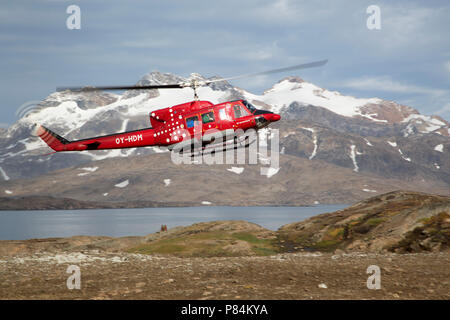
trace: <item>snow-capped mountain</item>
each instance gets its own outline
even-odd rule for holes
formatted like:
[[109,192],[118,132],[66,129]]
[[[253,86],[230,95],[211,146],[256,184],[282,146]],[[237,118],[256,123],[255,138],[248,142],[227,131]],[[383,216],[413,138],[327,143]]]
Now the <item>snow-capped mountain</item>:
[[342,116],[369,120],[373,122],[389,124],[405,124],[404,136],[416,133],[435,133],[450,136],[450,127],[448,122],[437,116],[427,116],[419,114],[419,112],[413,108],[377,98],[364,99],[341,95],[339,92],[326,90],[315,85],[307,82],[297,77],[288,77],[275,84],[271,89],[267,90],[261,95],[255,95],[241,90],[241,93],[247,100],[251,101],[256,105],[266,106],[267,105],[272,106],[272,110],[278,113],[282,112],[294,102],[300,105],[310,105],[318,107],[322,107],[334,113]]
[[[281,129],[281,144],[284,152],[313,160],[320,159],[345,167],[349,167],[378,174],[387,166],[392,165],[403,173],[407,169],[411,176],[419,172],[425,175],[428,170],[444,177],[450,174],[450,124],[440,117],[422,115],[415,109],[377,98],[364,99],[341,95],[339,92],[326,90],[296,77],[287,77],[259,96],[222,81],[198,89],[199,98],[216,103],[244,97],[258,107],[282,114],[284,121],[276,125]],[[0,135],[0,181],[5,181],[36,176],[55,170],[112,157],[124,157],[165,151],[154,147],[105,151],[86,151],[79,153],[60,153],[45,155],[52,151],[39,139],[30,135],[34,123],[42,124],[70,140],[149,127],[148,115],[151,111],[192,100],[194,95],[191,87],[173,90],[143,90],[127,91],[122,94],[113,94],[102,92],[77,93],[57,92],[51,94],[32,112],[28,113]],[[175,75],[153,72],[144,76],[137,84],[164,84],[188,80]],[[370,159],[364,159],[363,151],[370,143],[381,146],[373,148],[379,152]],[[399,141],[403,146],[396,148],[383,141]],[[373,161],[385,164],[376,165]]]

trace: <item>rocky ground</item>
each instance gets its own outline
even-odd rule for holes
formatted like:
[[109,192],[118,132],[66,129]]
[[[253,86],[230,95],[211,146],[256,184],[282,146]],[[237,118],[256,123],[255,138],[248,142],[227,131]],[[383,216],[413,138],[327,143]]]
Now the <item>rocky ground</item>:
[[368,199],[336,212],[318,215],[306,220],[282,226],[278,232],[280,238],[286,248],[307,248],[325,251],[331,251],[338,249],[376,252],[383,250],[402,253],[426,251],[444,251],[450,249],[450,197],[411,192],[397,191],[374,197]]
[[[179,227],[143,236],[115,238],[109,237],[78,236],[67,238],[59,238],[0,241],[0,299],[450,299],[449,197],[398,191],[370,198],[343,210],[316,216],[301,222],[287,225],[276,231],[270,231],[258,225],[244,221],[217,221],[194,224],[186,227]],[[67,283],[69,266],[79,266],[81,274],[81,289],[68,290]],[[367,282],[373,271],[368,273],[368,268],[375,265],[380,269],[381,289],[368,289]]]
[[[450,299],[450,253],[405,254],[366,254],[362,253],[342,254],[302,253],[283,254],[261,257],[243,257],[181,258],[170,256],[85,251],[69,253],[42,253],[30,255],[19,255],[0,258],[0,299],[7,299]],[[381,270],[381,289],[367,289],[367,268],[371,265],[378,265]],[[81,278],[81,289],[68,290],[66,282],[70,274],[65,272],[70,265],[76,265],[80,268]]]

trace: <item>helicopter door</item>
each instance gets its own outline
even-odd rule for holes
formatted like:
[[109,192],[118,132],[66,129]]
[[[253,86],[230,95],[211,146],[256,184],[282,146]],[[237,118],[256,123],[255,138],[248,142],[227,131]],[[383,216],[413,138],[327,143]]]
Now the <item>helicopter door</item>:
[[191,115],[193,116],[186,117],[185,120],[186,124],[186,128],[188,131],[192,139],[194,136],[194,127],[198,125],[199,125],[199,116],[197,115]]
[[211,142],[210,141],[214,135],[214,133],[211,133],[205,134],[208,130],[215,129],[217,129],[217,125],[214,112],[213,110],[210,110],[206,112],[201,114],[202,128],[203,137],[203,141],[207,142]]
[[232,139],[234,136],[234,120],[232,114],[232,108],[230,104],[225,105],[227,106],[223,106],[217,109],[216,110],[216,115],[218,112],[218,118],[217,122],[219,130],[221,130],[223,136],[225,140]]
[[209,111],[201,114],[202,127],[202,131],[204,132],[210,129],[217,128],[215,117],[213,110],[211,110]]

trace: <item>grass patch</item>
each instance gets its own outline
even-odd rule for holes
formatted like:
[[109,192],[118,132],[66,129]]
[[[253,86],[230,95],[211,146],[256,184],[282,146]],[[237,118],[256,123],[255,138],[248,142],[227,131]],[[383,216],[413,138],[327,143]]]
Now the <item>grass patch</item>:
[[333,240],[325,240],[318,242],[313,245],[312,248],[316,250],[325,251],[332,251],[336,249],[339,246],[340,242],[341,241]]
[[436,223],[441,224],[446,220],[450,218],[450,215],[446,212],[440,212],[439,214],[426,218],[420,219],[420,222],[425,226],[427,226],[432,225]]
[[342,240],[343,238],[344,232],[344,228],[342,227],[338,227],[340,228],[336,228],[328,230],[326,235],[325,235],[323,240],[338,240],[336,239]]
[[[171,238],[157,240],[128,249],[127,251],[132,253],[149,254],[166,254],[185,257],[215,257],[238,256],[246,254],[244,249],[233,252],[233,245],[240,241],[248,242],[250,251],[257,255],[263,256],[277,254],[277,248],[273,239],[262,239],[250,233],[243,232],[234,234],[221,231],[214,231],[212,232],[201,232],[182,235]],[[231,246],[228,248],[224,247]]]
[[252,248],[252,250],[257,254],[255,255],[262,256],[269,256],[277,254],[278,252],[275,248],[257,247]]
[[231,235],[233,236],[232,237],[238,240],[245,241],[252,244],[259,245],[264,244],[268,244],[272,241],[269,239],[263,239],[259,238],[254,235],[250,233],[235,233]]
[[371,218],[366,221],[366,224],[372,226],[376,226],[380,224],[385,221],[387,220],[384,218]]

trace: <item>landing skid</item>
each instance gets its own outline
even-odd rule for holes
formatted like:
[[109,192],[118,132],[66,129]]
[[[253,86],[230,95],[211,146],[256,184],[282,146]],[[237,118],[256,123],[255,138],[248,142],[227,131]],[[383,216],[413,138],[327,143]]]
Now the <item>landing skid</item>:
[[[248,148],[249,146],[257,141],[257,139],[250,140],[248,136],[247,136],[239,142],[239,137],[235,137],[233,140],[229,140],[222,143],[210,144],[194,149],[187,153],[188,156],[193,157],[202,155],[207,154],[213,154],[217,152],[224,152],[231,149],[235,149],[233,150],[244,148]],[[183,154],[183,149],[179,152]]]

